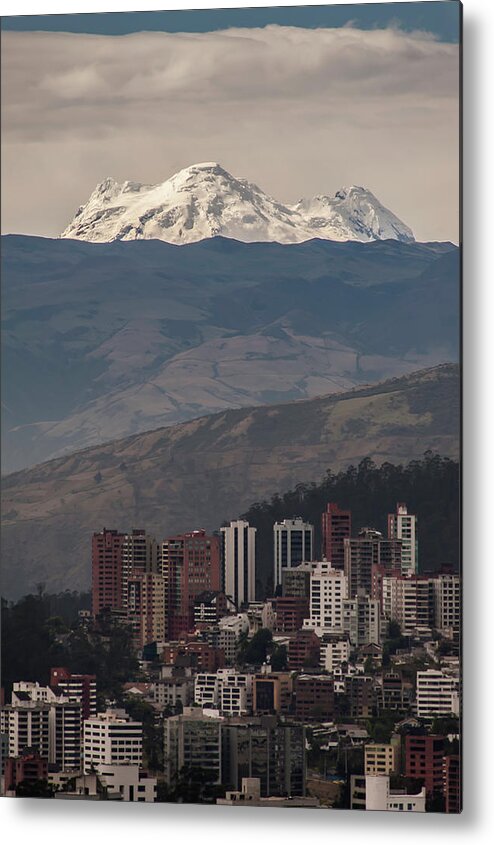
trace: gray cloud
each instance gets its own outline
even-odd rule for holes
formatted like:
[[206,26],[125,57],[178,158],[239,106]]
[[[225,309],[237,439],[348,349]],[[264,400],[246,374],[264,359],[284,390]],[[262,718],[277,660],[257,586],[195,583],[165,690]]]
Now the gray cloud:
[[57,236],[95,186],[104,176],[148,182],[160,182],[182,167],[201,160],[217,160],[235,174],[245,176],[287,203],[315,193],[329,193],[348,183],[364,184],[411,226],[419,239],[458,239],[458,46],[436,42],[424,33],[405,34],[395,30],[363,31],[351,28],[314,30],[272,26],[262,29],[243,29],[201,34],[141,33],[120,37],[49,33],[2,33],[3,172],[3,230]]

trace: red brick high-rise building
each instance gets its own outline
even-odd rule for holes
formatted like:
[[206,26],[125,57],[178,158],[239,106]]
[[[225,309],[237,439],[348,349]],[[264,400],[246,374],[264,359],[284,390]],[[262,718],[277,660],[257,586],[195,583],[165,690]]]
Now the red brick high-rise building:
[[423,780],[428,798],[443,794],[444,784],[444,737],[433,735],[417,735],[411,734],[405,737],[405,776]]
[[92,674],[73,674],[65,667],[52,667],[50,670],[50,687],[53,689],[59,688],[61,692],[70,698],[74,697],[81,701],[82,715],[83,720],[97,715],[96,680],[96,676]]
[[124,585],[122,552],[125,535],[115,530],[104,529],[100,532],[94,533],[92,539],[92,602],[93,614],[95,618],[105,609],[112,611],[124,611]]
[[344,570],[344,538],[351,538],[351,511],[340,509],[337,503],[330,502],[327,505],[326,510],[322,515],[322,557],[331,562],[333,567]]
[[192,630],[194,626],[194,603],[197,596],[206,590],[221,591],[221,565],[220,542],[218,537],[207,535],[204,530],[196,530],[168,538],[161,544],[160,555],[161,571],[165,580],[166,632],[167,639],[177,639],[182,633]]

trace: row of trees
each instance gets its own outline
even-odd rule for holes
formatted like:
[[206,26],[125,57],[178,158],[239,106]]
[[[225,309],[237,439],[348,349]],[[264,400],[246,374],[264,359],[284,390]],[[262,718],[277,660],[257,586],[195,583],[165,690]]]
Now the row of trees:
[[283,495],[274,495],[271,500],[254,503],[242,517],[257,529],[257,544],[259,567],[260,594],[272,593],[272,532],[274,522],[297,515],[314,525],[316,553],[319,553],[321,542],[321,515],[329,501],[335,501],[343,508],[352,510],[353,534],[367,525],[387,533],[387,514],[394,511],[398,501],[406,502],[411,512],[417,515],[419,527],[419,570],[436,570],[446,564],[458,569],[460,557],[459,533],[460,471],[458,462],[427,451],[421,460],[415,460],[405,465],[386,463],[378,466],[369,458],[336,474],[329,469],[322,483],[300,484]]

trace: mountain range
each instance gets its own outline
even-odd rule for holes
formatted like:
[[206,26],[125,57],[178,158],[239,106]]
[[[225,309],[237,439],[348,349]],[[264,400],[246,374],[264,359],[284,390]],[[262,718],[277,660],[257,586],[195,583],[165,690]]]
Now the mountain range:
[[[90,580],[90,540],[92,532],[104,526],[124,530],[142,526],[161,539],[168,534],[201,527],[214,531],[226,520],[236,518],[253,503],[306,482],[322,480],[328,468],[337,471],[370,455],[375,462],[405,463],[420,458],[427,449],[456,459],[459,451],[460,386],[458,365],[448,364],[391,380],[377,385],[308,400],[254,408],[234,409],[89,448],[4,477],[2,538],[3,594],[13,599],[43,582],[49,591],[89,588]],[[271,560],[259,561],[262,571],[269,571]]]
[[11,472],[86,447],[235,407],[260,406],[329,394],[458,359],[459,315],[459,251],[453,244],[405,242],[390,240],[363,243],[314,240],[298,244],[248,243],[217,237],[182,246],[151,240],[95,244],[76,240],[7,236],[2,239],[2,354],[2,471]]
[[412,231],[367,189],[359,186],[342,187],[334,196],[319,195],[310,199],[303,199],[294,205],[286,205],[269,196],[256,185],[242,178],[236,178],[215,162],[205,162],[186,167],[161,184],[147,185],[132,181],[120,183],[109,177],[98,184],[87,202],[79,209],[60,237],[101,243],[119,240],[159,239],[170,243],[186,244],[217,236],[221,236],[248,242],[300,243],[315,238],[337,241],[367,241],[390,239],[406,242],[415,240]]

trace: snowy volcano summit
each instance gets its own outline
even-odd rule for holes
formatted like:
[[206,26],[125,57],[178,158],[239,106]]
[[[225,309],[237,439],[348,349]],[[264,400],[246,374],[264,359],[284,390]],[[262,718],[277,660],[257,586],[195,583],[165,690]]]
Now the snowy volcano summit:
[[412,231],[390,211],[367,189],[355,186],[340,189],[334,196],[319,195],[311,199],[303,199],[293,206],[284,204],[264,193],[257,185],[231,175],[217,163],[207,162],[185,168],[161,184],[147,185],[128,181],[120,184],[110,177],[98,185],[85,205],[81,207],[60,237],[95,242],[108,242],[118,240],[157,239],[176,244],[185,244],[217,236],[221,236],[245,242],[264,242],[297,243],[316,238],[337,241],[367,241],[391,239],[407,242],[415,240]]

